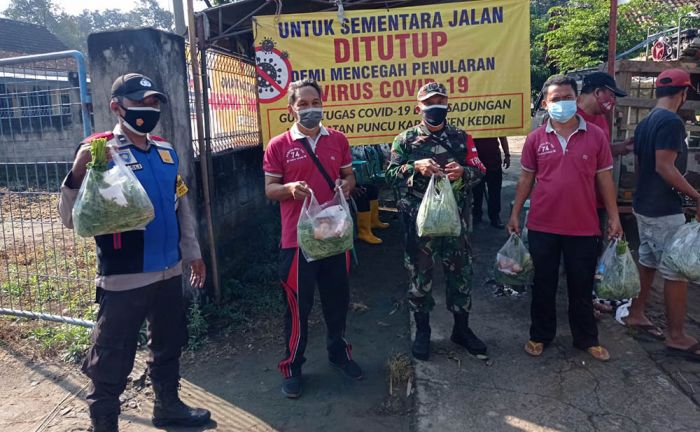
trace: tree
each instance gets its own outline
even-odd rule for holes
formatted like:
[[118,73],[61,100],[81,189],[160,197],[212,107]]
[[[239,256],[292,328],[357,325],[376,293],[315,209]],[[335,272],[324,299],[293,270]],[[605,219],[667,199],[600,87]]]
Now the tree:
[[530,4],[531,28],[530,27],[531,86],[531,90],[533,97],[537,94],[548,77],[555,73],[555,69],[547,62],[546,53],[546,48],[543,37],[548,29],[549,10],[553,7],[564,4],[567,0],[532,0]]
[[93,32],[134,27],[153,27],[170,31],[173,27],[173,15],[168,11],[160,7],[156,0],[142,0],[136,8],[129,12],[125,12],[115,9],[109,9],[102,11],[84,9],[78,16],[69,15],[64,11],[52,0],[13,0],[3,13],[6,17],[20,21],[36,24],[45,27],[70,48],[85,51],[87,47],[87,36]]
[[[549,10],[548,31],[542,36],[546,50],[547,62],[556,69],[563,72],[595,66],[607,60],[610,0],[573,0],[562,6],[555,6]],[[617,52],[626,51],[645,39],[649,29],[674,27],[678,16],[688,12],[687,8],[677,8],[669,3],[656,0],[633,0],[618,7]]]

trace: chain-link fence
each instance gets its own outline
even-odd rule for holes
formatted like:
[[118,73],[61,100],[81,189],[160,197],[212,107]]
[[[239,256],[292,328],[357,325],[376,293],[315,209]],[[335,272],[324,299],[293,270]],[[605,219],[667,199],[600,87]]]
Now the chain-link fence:
[[69,170],[77,143],[91,130],[87,84],[82,54],[75,51],[0,60],[0,314],[30,317],[90,326],[89,313],[94,291],[93,284],[95,261],[93,240],[76,237],[72,231],[64,228],[58,216],[57,207],[61,181]]
[[[208,48],[200,59],[203,79],[206,83],[207,89],[203,95],[205,130],[205,137],[213,154],[219,153],[227,150],[260,145],[260,129],[257,106],[256,75],[254,65],[231,55]],[[194,88],[191,75],[191,68],[188,66],[190,98],[190,111],[192,118],[193,144],[195,155],[198,155],[196,120],[194,106]]]

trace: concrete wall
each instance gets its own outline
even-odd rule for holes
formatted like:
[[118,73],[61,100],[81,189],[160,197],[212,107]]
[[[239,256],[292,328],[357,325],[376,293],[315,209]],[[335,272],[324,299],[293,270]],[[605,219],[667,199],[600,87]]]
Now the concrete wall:
[[191,147],[184,40],[181,36],[153,29],[146,29],[111,31],[90,34],[88,38],[88,48],[95,129],[99,131],[111,130],[117,122],[117,117],[109,109],[111,85],[118,76],[131,72],[137,72],[149,76],[160,90],[168,95],[169,103],[163,105],[159,124],[153,133],[165,137],[174,145],[181,159],[181,172],[192,183],[193,157]]
[[212,217],[214,221],[214,234],[217,240],[217,250],[224,274],[228,268],[234,267],[246,257],[235,253],[242,250],[241,243],[249,243],[260,240],[258,227],[270,221],[273,217],[273,212],[279,212],[279,208],[270,204],[265,198],[264,189],[264,174],[262,170],[262,160],[263,154],[262,145],[225,152],[212,156]]
[[82,126],[77,124],[77,127],[67,131],[46,131],[40,133],[17,134],[9,136],[0,135],[0,164],[7,162],[68,161],[73,159],[74,152],[78,144],[83,138]]

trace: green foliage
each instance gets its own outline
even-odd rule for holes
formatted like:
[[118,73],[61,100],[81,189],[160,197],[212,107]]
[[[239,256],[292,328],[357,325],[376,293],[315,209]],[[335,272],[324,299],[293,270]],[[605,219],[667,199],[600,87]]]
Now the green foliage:
[[546,51],[543,36],[547,30],[547,12],[553,5],[551,1],[540,0],[531,2],[530,12],[531,12],[530,46],[531,66],[531,90],[533,98],[537,95],[547,78],[553,74],[554,70],[547,64],[546,57]]
[[41,351],[47,354],[57,353],[63,361],[77,363],[82,359],[90,345],[90,336],[91,330],[88,328],[64,324],[57,326],[43,326],[32,329],[29,334],[29,339],[36,341],[40,345]]
[[10,4],[2,14],[8,18],[44,26],[70,48],[86,51],[87,45],[87,37],[90,33],[115,29],[146,27],[154,27],[166,30],[172,30],[174,20],[173,15],[168,11],[160,7],[157,0],[142,0],[137,2],[138,6],[127,12],[116,9],[109,9],[102,11],[84,9],[78,16],[70,15],[60,8],[55,0],[11,0]]
[[196,300],[190,305],[187,316],[187,324],[188,336],[187,349],[191,351],[195,351],[202,347],[205,344],[208,330],[207,320],[205,318],[199,301]]
[[[577,0],[549,9],[548,32],[541,35],[543,46],[546,50],[546,64],[558,71],[564,72],[595,66],[607,60],[608,48],[608,30],[610,19],[610,0]],[[646,39],[647,30],[655,31],[676,26],[678,18],[691,10],[692,6],[677,8],[669,3],[655,0],[633,0],[618,7],[617,52],[624,52]]]

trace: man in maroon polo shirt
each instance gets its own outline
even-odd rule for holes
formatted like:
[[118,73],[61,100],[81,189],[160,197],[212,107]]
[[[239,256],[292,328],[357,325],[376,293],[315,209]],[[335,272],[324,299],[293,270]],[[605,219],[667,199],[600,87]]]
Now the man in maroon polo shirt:
[[599,127],[605,134],[611,147],[612,157],[629,154],[633,149],[633,140],[629,139],[624,142],[620,142],[610,143],[610,128],[607,117],[613,111],[617,101],[617,97],[626,97],[627,93],[618,87],[614,78],[610,75],[604,72],[594,72],[583,77],[581,93],[577,99],[577,112],[588,124],[592,123]]
[[[272,200],[280,202],[282,229],[280,260],[280,277],[287,301],[284,332],[286,344],[286,356],[279,364],[279,368],[284,377],[282,393],[289,398],[298,398],[302,392],[301,367],[305,360],[304,353],[307,341],[308,317],[313,305],[315,288],[317,284],[327,327],[327,346],[330,364],[353,379],[362,379],[362,370],[351,358],[351,344],[344,337],[349,299],[348,266],[349,262],[347,252],[311,262],[306,261],[297,244],[297,224],[304,199],[313,193],[318,202],[322,204],[332,199],[335,193],[334,187],[328,181],[334,181],[347,198],[355,183],[348,140],[342,133],[324,127],[321,123],[323,112],[320,86],[313,79],[291,83],[288,92],[288,111],[296,120],[290,130],[271,139],[265,152],[263,163],[266,196]],[[314,153],[324,170],[325,174],[317,166],[310,151]]]
[[[622,141],[611,143],[611,132],[607,117],[613,111],[618,97],[626,97],[627,93],[618,87],[614,77],[604,72],[593,72],[583,77],[581,92],[577,99],[577,113],[589,124],[595,124],[604,132],[613,157],[629,154],[633,149],[634,141],[633,137],[627,138],[623,143]],[[614,305],[621,303],[600,299],[593,292],[593,307],[600,312],[612,312]],[[597,193],[597,208],[601,229],[605,231],[606,223],[606,216],[605,207],[600,194]],[[602,254],[602,242],[599,254]]]
[[528,135],[522,154],[522,169],[516,192],[513,210],[508,225],[508,232],[520,233],[519,215],[537,180],[537,186],[532,194],[527,226],[529,245],[535,269],[534,285],[532,294],[530,339],[524,348],[530,355],[539,356],[556,335],[556,309],[555,298],[558,282],[560,258],[563,254],[567,278],[569,322],[575,347],[586,351],[598,360],[609,360],[609,352],[599,344],[591,297],[601,232],[596,209],[596,189],[601,193],[608,215],[608,236],[613,237],[622,235],[612,178],[612,158],[606,138],[600,128],[590,125],[576,113],[577,83],[572,77],[554,76],[545,83],[546,96],[543,103],[549,114],[549,121]]

